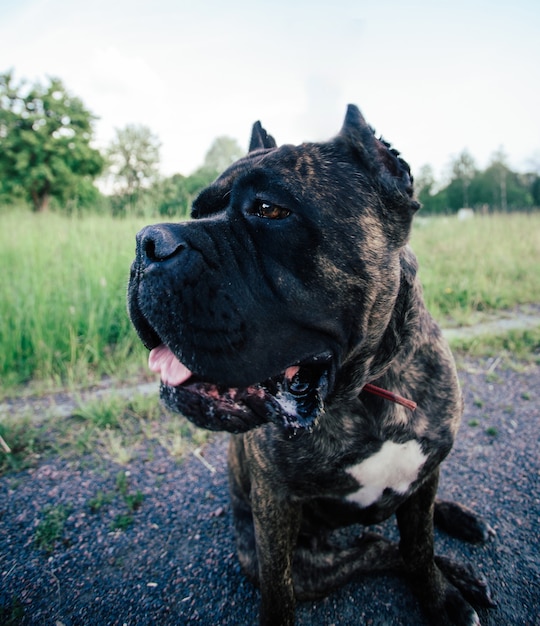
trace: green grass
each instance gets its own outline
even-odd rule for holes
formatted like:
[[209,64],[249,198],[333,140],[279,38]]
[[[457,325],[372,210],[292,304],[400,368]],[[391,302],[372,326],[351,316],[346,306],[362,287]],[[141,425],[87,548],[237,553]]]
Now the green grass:
[[[56,214],[40,215],[19,211],[0,214],[0,397],[20,393],[23,385],[50,387],[86,385],[108,374],[124,379],[145,370],[146,353],[130,324],[126,311],[126,286],[134,249],[134,235],[145,223],[144,219],[117,219],[101,216],[70,218]],[[478,312],[489,312],[527,302],[540,302],[540,214],[479,217],[460,223],[454,218],[430,218],[417,221],[411,243],[420,261],[420,274],[428,307],[441,322],[470,323]]]
[[52,552],[55,546],[63,537],[64,526],[70,511],[69,507],[60,505],[49,506],[44,509],[42,518],[38,524],[35,531],[34,540],[37,547],[47,552]]
[[109,493],[104,492],[101,490],[99,490],[94,497],[89,499],[88,504],[89,508],[92,513],[98,513],[111,504],[114,498],[114,494],[109,492]]
[[24,605],[18,596],[14,595],[10,604],[4,606],[0,604],[0,623],[6,626],[18,626],[22,623],[25,613]]
[[118,530],[123,531],[130,527],[133,523],[133,514],[141,507],[144,500],[144,495],[138,490],[134,493],[129,491],[128,476],[126,472],[121,471],[117,474],[116,481],[116,488],[123,499],[125,504],[127,507],[127,512],[122,512],[115,517],[111,525],[112,530]]
[[0,435],[7,449],[0,445],[0,475],[12,471],[20,471],[34,464],[44,454],[52,450],[44,424],[34,424],[29,416],[21,418],[5,418],[0,420]]
[[134,236],[144,222],[140,220],[118,220],[96,216],[80,219],[63,217],[55,214],[39,215],[14,211],[0,216],[0,346],[0,379],[4,388],[22,384],[32,380],[45,380],[54,385],[86,382],[106,374],[117,373],[119,368],[143,358],[143,351],[126,315],[126,288],[130,264],[134,254]]
[[134,492],[129,490],[129,482],[128,473],[124,471],[119,471],[116,477],[115,491],[108,492],[98,491],[97,495],[88,501],[88,505],[92,513],[96,514],[101,512],[114,502],[118,494],[120,496],[126,509],[115,516],[111,523],[111,530],[116,531],[123,531],[128,529],[134,522],[134,514],[142,505],[144,501],[144,496],[140,490]]
[[468,339],[455,339],[450,342],[451,349],[456,353],[474,358],[483,357],[501,357],[507,362],[540,363],[540,326],[534,329],[518,331],[514,330],[498,335],[481,335]]
[[[206,442],[211,435],[208,431],[197,428],[182,416],[167,412],[161,407],[157,394],[150,396],[136,395],[129,399],[112,396],[86,403],[73,412],[70,417],[59,417],[52,414],[46,419],[37,421],[27,417],[0,415],[0,433],[9,451],[0,446],[0,476],[34,466],[45,458],[56,455],[70,460],[93,459],[97,465],[103,460],[110,460],[121,466],[127,465],[136,455],[150,459],[159,446],[176,459],[181,460],[189,450]],[[141,501],[139,494],[128,494],[126,476],[121,471],[116,486],[131,511],[135,510]],[[97,510],[107,502],[103,495],[98,493],[95,502],[89,503],[90,508]]]
[[[139,489],[135,492],[129,490],[128,472],[120,471],[117,475],[116,480],[115,491],[107,493],[99,490],[95,497],[89,500],[88,505],[92,513],[96,514],[102,511],[115,501],[117,494],[121,499],[125,510],[117,514],[111,523],[111,529],[117,531],[124,531],[134,523],[134,513],[141,508],[145,497]],[[41,519],[35,529],[34,540],[37,548],[49,553],[53,551],[59,542],[65,541],[64,534],[65,524],[72,508],[70,504],[64,505],[59,504],[54,506],[48,505],[42,511]]]
[[515,306],[519,304],[540,302],[540,213],[476,217],[471,220],[459,222],[455,217],[419,219],[414,228],[411,243],[420,263],[420,275],[428,308],[439,321],[446,321],[448,317],[460,323],[470,323],[477,312],[490,312]]

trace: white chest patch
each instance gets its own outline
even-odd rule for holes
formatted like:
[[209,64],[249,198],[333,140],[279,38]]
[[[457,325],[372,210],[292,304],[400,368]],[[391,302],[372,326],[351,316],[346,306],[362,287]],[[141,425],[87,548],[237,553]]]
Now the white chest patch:
[[415,439],[402,443],[396,443],[392,441],[386,441],[378,452],[356,465],[349,467],[346,471],[358,481],[360,488],[355,492],[347,496],[347,500],[358,504],[363,507],[367,507],[379,500],[385,489],[389,488],[400,494],[405,494],[413,481],[417,478],[420,469],[428,457],[423,454],[420,444]]

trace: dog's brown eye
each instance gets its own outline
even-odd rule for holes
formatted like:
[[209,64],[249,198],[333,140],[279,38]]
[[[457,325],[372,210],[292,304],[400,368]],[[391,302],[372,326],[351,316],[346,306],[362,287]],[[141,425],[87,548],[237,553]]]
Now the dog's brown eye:
[[285,218],[289,216],[291,212],[287,209],[284,208],[277,205],[264,202],[259,202],[255,207],[254,214],[262,218],[268,219],[277,220]]

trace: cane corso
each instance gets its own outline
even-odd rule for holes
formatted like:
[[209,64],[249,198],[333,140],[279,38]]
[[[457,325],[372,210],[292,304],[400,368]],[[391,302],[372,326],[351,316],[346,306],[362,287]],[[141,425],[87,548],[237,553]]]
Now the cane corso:
[[[232,505],[239,558],[246,574],[261,590],[260,624],[284,626],[294,623],[295,600],[321,597],[361,572],[396,571],[407,577],[429,619],[438,624],[467,625],[480,623],[469,602],[491,605],[487,584],[466,567],[434,555],[433,528],[434,516],[449,531],[470,540],[484,540],[491,529],[468,509],[452,503],[435,503],[440,464],[450,451],[461,418],[462,401],[453,359],[438,327],[425,308],[417,275],[417,263],[408,243],[412,219],[419,206],[413,195],[413,181],[408,165],[388,143],[376,137],[356,106],[350,105],[340,134],[328,142],[278,146],[258,122],[254,124],[249,154],[232,165],[195,199],[190,222],[149,225],[138,234],[136,258],[131,269],[128,298],[131,321],[150,353],[150,368],[161,374],[161,397],[165,404],[203,428],[232,432],[228,461]],[[376,524],[395,513],[400,533],[399,545],[368,531],[346,546],[332,538],[335,530],[349,524]]]

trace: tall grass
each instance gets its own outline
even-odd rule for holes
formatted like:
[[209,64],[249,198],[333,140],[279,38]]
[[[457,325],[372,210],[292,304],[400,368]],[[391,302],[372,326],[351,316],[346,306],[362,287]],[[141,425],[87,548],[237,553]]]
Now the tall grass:
[[[126,311],[125,297],[129,268],[134,252],[134,235],[145,222],[133,219],[117,220],[107,217],[66,218],[55,214],[39,215],[21,212],[0,213],[0,393],[28,381],[45,381],[49,384],[84,383],[106,374],[125,375],[130,365],[141,368],[146,354],[131,327]],[[540,302],[540,214],[487,217],[461,222],[451,218],[436,218],[419,221],[414,229],[412,245],[419,258],[426,299],[431,310],[440,319],[451,316],[463,322],[474,311],[491,310],[527,302]]]
[[454,217],[420,219],[415,223],[411,243],[420,263],[420,275],[428,308],[437,319],[444,321],[449,317],[461,323],[469,323],[476,312],[491,312],[520,304],[540,302],[540,214],[512,214],[478,217],[465,221],[459,221]]
[[18,212],[0,215],[0,377],[3,387],[20,384],[33,379],[48,380],[54,383],[78,382],[112,372],[140,347],[127,317],[125,299],[129,268],[134,252],[134,236],[142,222],[93,216],[81,219],[62,217],[56,214],[40,215]]

